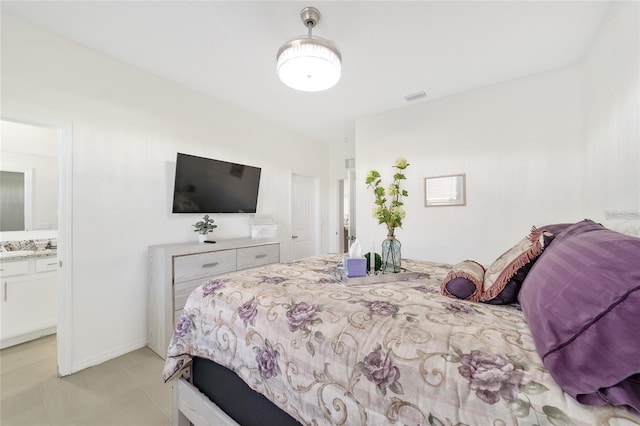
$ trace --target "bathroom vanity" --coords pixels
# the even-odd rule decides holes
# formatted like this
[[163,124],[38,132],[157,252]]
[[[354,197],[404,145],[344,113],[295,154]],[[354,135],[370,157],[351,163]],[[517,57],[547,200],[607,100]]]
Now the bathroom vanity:
[[50,248],[35,250],[30,250],[31,245],[27,244],[19,249],[0,252],[0,269],[1,289],[0,312],[0,348],[11,346],[43,336],[55,333],[57,321],[57,288],[58,266],[56,250]]

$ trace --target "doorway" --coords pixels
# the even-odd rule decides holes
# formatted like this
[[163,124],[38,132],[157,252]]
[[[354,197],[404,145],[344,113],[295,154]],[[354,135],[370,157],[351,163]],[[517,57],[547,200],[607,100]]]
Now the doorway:
[[355,169],[351,158],[345,162],[347,170],[347,179],[343,179],[339,180],[339,213],[339,247],[341,253],[346,253],[353,242],[356,238],[356,218]]
[[[56,224],[54,220],[50,220],[57,229],[56,243],[57,247],[57,283],[55,291],[57,298],[57,354],[58,376],[64,376],[72,373],[72,290],[72,165],[72,124],[48,117],[7,108],[3,108],[0,119],[4,123],[14,123],[41,128],[51,129],[55,132],[57,164],[57,204]],[[33,227],[38,227],[39,223],[34,223]]]

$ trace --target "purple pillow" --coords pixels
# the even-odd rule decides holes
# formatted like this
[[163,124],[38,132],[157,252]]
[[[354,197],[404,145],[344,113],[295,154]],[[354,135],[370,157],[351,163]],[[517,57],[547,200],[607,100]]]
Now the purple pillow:
[[500,256],[486,269],[481,295],[479,301],[491,304],[508,304],[515,303],[522,283],[533,264],[553,238],[553,234],[543,228],[539,229],[534,226],[529,234],[515,245]]
[[559,234],[565,230],[570,226],[574,224],[572,223],[562,223],[558,224],[552,224],[543,226],[539,226],[538,229],[542,229],[551,233],[555,236],[559,235]]
[[485,268],[480,264],[472,260],[467,260],[454,264],[441,284],[441,293],[446,296],[461,299],[472,301],[478,301],[482,290],[482,286],[484,278]]
[[490,299],[482,303],[497,305],[505,305],[515,303],[523,281],[530,268],[533,264],[535,260],[528,263],[517,271],[518,272],[511,278],[497,295]]
[[640,412],[640,383],[637,376],[640,371],[640,239],[609,230],[587,219],[566,228],[541,255],[529,272],[519,293],[519,301],[532,333],[536,348],[546,367],[562,389],[582,403],[590,405],[626,405]]
[[474,295],[477,291],[477,287],[474,282],[467,278],[459,277],[452,279],[445,284],[443,294],[448,296],[457,298],[462,299],[467,299]]

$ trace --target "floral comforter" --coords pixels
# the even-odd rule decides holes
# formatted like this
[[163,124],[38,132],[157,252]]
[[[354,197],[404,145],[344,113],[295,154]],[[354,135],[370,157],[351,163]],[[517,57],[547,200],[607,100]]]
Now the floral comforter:
[[403,260],[403,267],[418,273],[417,280],[346,287],[336,275],[337,254],[304,259],[290,264],[275,264],[229,274],[206,282],[190,295],[171,342],[164,370],[165,381],[178,377],[194,356],[210,359],[235,371],[251,388],[264,395],[303,424],[316,425],[595,425],[640,424],[640,418],[624,408],[583,406],[562,392],[542,365],[521,312],[513,306],[496,306],[455,300],[440,295],[439,286],[449,269],[449,265]]

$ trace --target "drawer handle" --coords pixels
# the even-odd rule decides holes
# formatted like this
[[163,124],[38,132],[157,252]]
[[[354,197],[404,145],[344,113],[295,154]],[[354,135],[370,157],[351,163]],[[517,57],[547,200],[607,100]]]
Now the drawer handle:
[[259,254],[254,257],[257,259],[259,259],[267,257],[267,254]]
[[5,280],[4,285],[4,301],[7,302],[7,283]]
[[220,263],[218,262],[214,262],[210,263],[204,264],[203,263],[202,268],[208,268],[217,266]]
[[58,263],[56,262],[52,262],[54,263],[49,263],[45,266],[54,266]]

